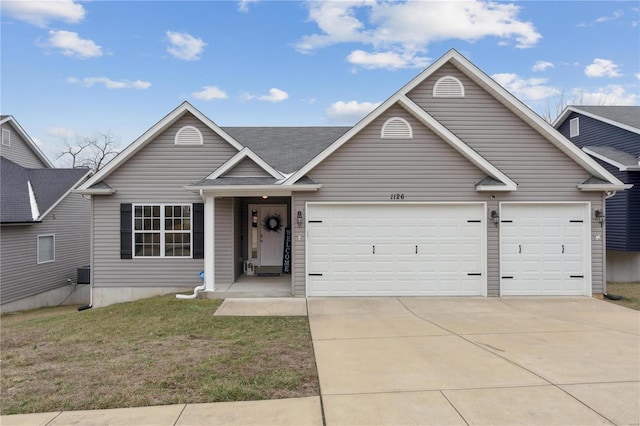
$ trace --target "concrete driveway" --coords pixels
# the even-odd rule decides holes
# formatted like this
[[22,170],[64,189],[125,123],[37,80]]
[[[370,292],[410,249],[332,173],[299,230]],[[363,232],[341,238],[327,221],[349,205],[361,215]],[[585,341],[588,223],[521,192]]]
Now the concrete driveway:
[[308,300],[308,312],[319,375],[326,425],[421,424],[460,424],[511,425],[515,424],[566,425],[607,424],[640,425],[640,312],[590,298],[529,298],[312,298]]

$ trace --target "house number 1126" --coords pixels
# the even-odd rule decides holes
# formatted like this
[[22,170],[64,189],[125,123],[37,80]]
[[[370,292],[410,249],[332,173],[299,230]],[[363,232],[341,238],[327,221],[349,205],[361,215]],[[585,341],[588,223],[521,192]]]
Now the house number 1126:
[[405,199],[405,195],[404,193],[400,194],[401,193],[394,193],[396,194],[391,194],[390,199],[393,200],[403,200]]

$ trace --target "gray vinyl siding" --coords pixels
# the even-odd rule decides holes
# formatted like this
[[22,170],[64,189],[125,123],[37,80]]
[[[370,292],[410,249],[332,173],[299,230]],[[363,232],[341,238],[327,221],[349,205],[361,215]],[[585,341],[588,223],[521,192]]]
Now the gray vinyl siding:
[[[106,183],[116,190],[115,194],[108,196],[94,196],[94,240],[93,244],[94,256],[93,268],[94,286],[99,287],[161,287],[194,286],[200,284],[199,273],[204,267],[203,259],[179,258],[144,258],[120,259],[120,203],[174,204],[203,202],[199,195],[183,188],[204,178],[237,153],[237,150],[190,114],[186,114],[105,179]],[[233,233],[229,227],[232,204],[227,200],[217,199],[215,213],[216,247],[216,282],[232,282],[232,265],[229,255],[233,253]],[[196,126],[203,135],[204,141],[203,145],[174,145],[174,138],[177,131],[185,125]]]
[[252,160],[249,158],[244,158],[230,170],[222,176],[229,177],[270,177],[272,176],[259,166]]
[[[293,198],[293,211],[305,210],[305,203],[311,201],[356,201],[389,202],[391,193],[405,193],[405,202],[487,202],[487,218],[492,210],[497,210],[500,201],[538,202],[590,202],[592,211],[602,207],[602,194],[580,192],[576,186],[589,177],[588,173],[511,111],[453,66],[446,65],[413,90],[408,96],[467,144],[518,184],[518,190],[511,193],[477,193],[474,185],[486,176],[456,151],[420,124],[409,114],[400,107],[391,108],[311,171],[307,176],[323,185],[317,193],[296,193]],[[499,228],[487,219],[488,295],[499,296]],[[592,292],[603,293],[603,251],[602,230],[592,216]],[[294,227],[294,291],[296,295],[305,295],[305,266],[304,228]],[[379,136],[382,123],[393,115],[404,118],[413,126],[414,140],[381,140]],[[454,75],[465,85],[465,99],[432,98],[433,84],[443,75]]]
[[3,123],[0,128],[9,130],[11,134],[10,141],[10,146],[2,145],[0,143],[0,155],[25,168],[48,168],[49,166],[42,161],[16,131],[9,123]]
[[[82,198],[79,194],[70,194],[53,209],[44,219],[42,223],[22,226],[3,226],[1,230],[0,247],[0,302],[4,304],[32,296],[67,285],[67,279],[76,280],[76,268],[89,265],[90,229],[90,201]],[[37,235],[55,234],[55,261],[41,264],[37,264]]]

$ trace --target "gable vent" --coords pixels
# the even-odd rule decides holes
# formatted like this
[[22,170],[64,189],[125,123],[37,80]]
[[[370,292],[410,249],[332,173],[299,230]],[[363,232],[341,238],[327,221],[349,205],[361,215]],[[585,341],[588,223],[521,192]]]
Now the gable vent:
[[203,138],[201,132],[196,128],[192,126],[184,126],[176,133],[175,140],[175,145],[203,145]]
[[450,98],[464,98],[464,87],[460,81],[456,77],[450,76],[444,76],[439,79],[435,84],[433,88],[433,97]]
[[2,129],[2,135],[1,144],[6,146],[10,146],[11,133],[10,132],[8,129]]
[[579,118],[577,117],[570,120],[570,138],[574,137],[579,136]]
[[404,119],[399,117],[392,117],[385,122],[382,127],[381,132],[381,139],[413,139],[412,126]]

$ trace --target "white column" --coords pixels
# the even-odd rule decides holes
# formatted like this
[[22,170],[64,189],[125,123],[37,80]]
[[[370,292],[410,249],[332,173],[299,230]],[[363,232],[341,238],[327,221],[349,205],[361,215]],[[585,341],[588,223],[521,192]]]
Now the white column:
[[215,199],[213,195],[206,195],[204,207],[204,271],[205,291],[210,292],[215,291]]

